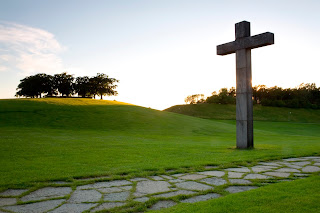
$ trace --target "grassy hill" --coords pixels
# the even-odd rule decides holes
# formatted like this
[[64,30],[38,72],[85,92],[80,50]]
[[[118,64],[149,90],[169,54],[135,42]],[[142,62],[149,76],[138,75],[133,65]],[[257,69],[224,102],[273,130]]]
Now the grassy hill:
[[199,170],[205,165],[222,165],[297,156],[320,154],[320,124],[315,122],[309,124],[286,122],[274,122],[256,121],[255,126],[255,150],[235,150],[235,122],[231,120],[217,120],[203,119],[170,112],[164,112],[123,103],[112,101],[81,99],[22,99],[0,100],[0,188],[15,185],[29,184],[36,181],[63,180],[77,177],[130,174],[142,176],[148,172],[163,173],[168,169],[176,169],[181,172],[187,169]]
[[[308,109],[298,109],[279,107],[269,107],[258,105],[254,105],[253,112],[255,121],[270,121],[293,122],[320,123],[320,110]],[[236,105],[206,104],[192,104],[190,105],[180,105],[172,106],[164,111],[171,112],[208,119],[229,120],[236,120]]]

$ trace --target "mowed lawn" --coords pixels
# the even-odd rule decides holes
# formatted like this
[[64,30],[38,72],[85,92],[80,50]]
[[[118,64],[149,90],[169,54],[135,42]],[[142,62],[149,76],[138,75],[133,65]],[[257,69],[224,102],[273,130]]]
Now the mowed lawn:
[[[200,170],[206,165],[221,165],[244,164],[248,162],[298,156],[320,155],[320,122],[307,123],[298,121],[292,122],[255,121],[255,150],[235,150],[235,120],[211,120],[155,110],[113,101],[107,101],[84,99],[24,99],[0,100],[0,187],[19,186],[30,184],[36,181],[62,180],[80,177],[129,174],[143,176],[145,172],[163,173],[168,169],[189,169]],[[284,117],[281,113],[274,112],[274,116]]]

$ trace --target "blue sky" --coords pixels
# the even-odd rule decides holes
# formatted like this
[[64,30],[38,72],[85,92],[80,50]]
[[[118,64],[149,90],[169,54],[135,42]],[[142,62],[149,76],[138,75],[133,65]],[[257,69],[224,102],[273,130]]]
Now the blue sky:
[[253,35],[269,31],[275,33],[275,45],[252,50],[253,85],[262,84],[269,86],[294,87],[302,83],[315,83],[320,86],[320,69],[318,64],[320,41],[320,3],[316,0],[294,1],[279,0],[275,1],[245,1],[165,0],[158,1],[124,0],[104,1],[92,0],[54,0],[49,1],[37,0],[0,0],[0,98],[13,98],[20,79],[26,76],[42,72],[49,74],[60,73],[65,71],[76,76],[95,76],[99,71],[120,80],[118,90],[119,96],[104,99],[117,100],[152,108],[161,109],[177,104],[183,104],[185,96],[201,93],[208,95],[221,88],[235,86],[235,55],[216,56],[216,45],[234,40],[234,24],[244,20],[251,22],[251,34]]

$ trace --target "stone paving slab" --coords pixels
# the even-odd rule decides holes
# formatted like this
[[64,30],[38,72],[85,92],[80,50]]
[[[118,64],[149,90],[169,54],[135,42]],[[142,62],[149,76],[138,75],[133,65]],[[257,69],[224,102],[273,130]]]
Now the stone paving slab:
[[290,173],[280,172],[267,172],[263,174],[276,177],[286,178],[290,176]]
[[130,195],[130,192],[121,192],[117,193],[114,193],[108,194],[104,196],[104,201],[126,201]]
[[225,175],[225,172],[223,171],[206,171],[204,172],[198,172],[198,174],[200,174],[210,176],[221,177]]
[[177,183],[176,186],[183,189],[192,190],[204,191],[206,190],[213,189],[213,187],[203,184],[201,184],[196,182],[190,181],[186,181],[188,182]]
[[16,205],[12,206],[2,207],[3,209],[14,212],[21,213],[40,213],[48,211],[55,208],[60,205],[66,200],[63,199],[59,199],[61,200],[51,200],[34,203],[21,205]]
[[138,182],[136,188],[136,192],[144,194],[152,194],[157,193],[170,191],[170,187],[169,189],[170,185],[171,187],[170,183],[169,183],[165,181],[140,181],[142,182]]
[[207,176],[199,174],[188,174],[190,175],[186,175],[179,177],[179,179],[190,180],[195,180],[202,179],[206,177],[207,177]]
[[164,198],[173,197],[179,195],[188,195],[196,193],[197,192],[184,190],[180,190],[178,191],[177,191],[166,193],[153,196],[154,197],[166,197]]
[[25,192],[29,191],[26,189],[9,189],[5,191],[0,193],[0,196],[19,196]]
[[246,173],[233,172],[228,172],[228,178],[240,178]]
[[158,202],[151,207],[150,210],[159,210],[164,208],[168,208],[173,206],[177,204],[176,202],[172,201],[160,201]]
[[293,173],[293,172],[297,173],[302,172],[298,170],[293,168],[281,168],[277,170],[274,171],[277,172],[286,172]]
[[13,205],[16,204],[17,200],[16,198],[0,198],[0,207],[3,206]]
[[52,213],[83,213],[81,212],[86,211],[98,205],[98,204],[83,203],[79,204],[71,204],[68,203],[64,204],[58,208],[52,211],[49,212]]
[[222,196],[216,193],[208,193],[210,194],[196,196],[194,197],[189,198],[181,201],[183,203],[193,203],[201,201],[205,201],[211,199],[220,197]]
[[249,174],[245,176],[244,179],[253,179],[251,180],[256,179],[269,179],[270,177],[265,175],[257,174]]
[[252,182],[248,180],[240,179],[229,179],[229,182],[232,184],[236,184],[243,185],[252,184]]
[[251,172],[249,168],[245,167],[240,167],[242,168],[230,168],[226,169],[227,171],[240,172],[247,173]]
[[230,192],[231,193],[236,193],[250,190],[258,188],[259,187],[251,186],[231,186],[227,188],[226,187],[226,191]]
[[319,172],[320,170],[320,168],[315,166],[307,166],[303,168],[302,167],[302,172],[311,173],[315,172]]
[[52,198],[56,198],[65,196],[71,193],[72,189],[69,187],[44,187],[46,188],[39,189],[21,198],[21,201],[25,202],[30,201],[42,200]]
[[102,195],[102,194],[95,190],[76,190],[71,196],[69,200],[68,199],[68,203],[74,203],[91,202],[97,202],[101,199]]
[[123,206],[126,204],[122,202],[111,202],[109,203],[104,203],[98,206],[91,211],[91,212],[95,212],[105,210],[111,209],[117,207]]
[[211,178],[207,178],[200,181],[201,182],[208,183],[206,184],[218,186],[227,184],[227,181],[221,178],[213,177]]

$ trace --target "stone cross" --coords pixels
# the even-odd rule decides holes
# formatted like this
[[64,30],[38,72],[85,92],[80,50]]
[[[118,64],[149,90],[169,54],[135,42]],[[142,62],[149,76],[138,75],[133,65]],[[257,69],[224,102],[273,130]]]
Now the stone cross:
[[253,36],[250,36],[250,22],[244,21],[235,24],[235,41],[223,44],[217,46],[217,55],[225,55],[233,53],[236,53],[236,118],[237,148],[253,148],[253,114],[252,91],[251,57],[251,49],[274,44],[274,34],[269,32],[268,32]]

